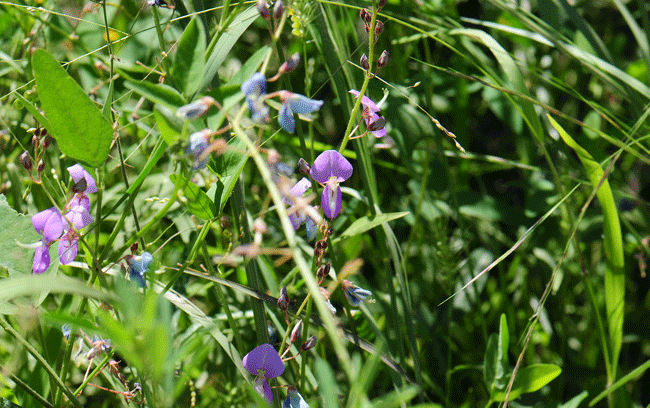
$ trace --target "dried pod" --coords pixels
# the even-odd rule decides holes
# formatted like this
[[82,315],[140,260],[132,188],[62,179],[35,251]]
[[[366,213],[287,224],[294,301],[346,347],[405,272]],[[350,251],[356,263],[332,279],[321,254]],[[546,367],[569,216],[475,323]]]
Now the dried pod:
[[360,63],[361,67],[366,70],[370,69],[369,68],[369,62],[368,58],[365,53],[361,56]]
[[291,343],[293,343],[297,341],[301,335],[302,334],[303,326],[303,322],[301,318],[296,324],[293,329],[291,333],[290,339]]
[[24,151],[21,155],[20,157],[20,161],[23,166],[26,170],[31,171],[32,169],[33,164],[28,152],[29,151]]
[[387,50],[384,50],[380,56],[377,63],[379,68],[383,67],[388,63],[389,59],[389,52],[388,54]]
[[308,163],[305,159],[301,158],[300,158],[298,162],[298,168],[301,173],[305,174],[309,174],[310,172],[310,167]]
[[269,11],[268,6],[265,0],[258,0],[256,5],[258,10],[260,14],[264,19],[268,20],[270,19],[270,15]]
[[280,19],[282,16],[284,9],[282,2],[282,0],[277,0],[274,5],[273,11],[275,20],[280,20]]
[[379,36],[383,31],[384,27],[384,25],[381,21],[377,20],[376,22],[375,29],[375,36]]

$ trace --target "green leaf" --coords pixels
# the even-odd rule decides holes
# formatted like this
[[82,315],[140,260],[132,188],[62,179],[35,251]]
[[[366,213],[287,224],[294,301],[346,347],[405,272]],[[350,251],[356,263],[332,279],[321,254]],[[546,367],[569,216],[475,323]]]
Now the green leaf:
[[176,89],[164,84],[156,84],[146,81],[139,81],[131,78],[125,73],[121,72],[120,75],[126,79],[125,86],[135,91],[146,98],[155,103],[160,104],[175,110],[180,107],[187,104],[186,100],[183,97]]
[[0,302],[25,296],[38,296],[44,291],[49,291],[52,293],[61,293],[76,294],[97,299],[104,300],[114,299],[114,295],[99,291],[89,286],[83,281],[63,275],[24,275],[3,279],[0,288]]
[[498,362],[498,336],[496,333],[492,333],[488,338],[483,364],[483,370],[484,380],[488,389],[491,391],[494,389],[495,385],[496,374]]
[[341,234],[341,238],[348,237],[352,237],[361,234],[382,224],[405,216],[410,213],[407,211],[405,212],[385,213],[374,216],[365,216],[356,220]]
[[[537,364],[525,367],[518,370],[512,389],[509,396],[509,400],[514,400],[524,393],[528,393],[536,391],[548,384],[560,374],[562,370],[559,366],[552,364]],[[499,391],[492,394],[492,400],[500,402],[505,399],[505,391]]]
[[99,109],[77,83],[60,65],[58,61],[43,49],[37,49],[32,56],[32,65],[42,107],[50,123],[49,133],[57,140],[60,150],[70,158],[83,162],[93,167],[98,167],[104,164],[108,156],[113,136],[113,129],[111,125],[104,117]]
[[235,85],[239,86],[249,78],[256,72],[257,72],[261,64],[269,52],[270,46],[263,46],[254,53],[243,65],[230,79],[225,86]]
[[35,230],[32,224],[30,216],[24,215],[18,213],[10,207],[5,196],[0,194],[0,266],[7,268],[10,275],[17,273],[23,273],[27,274],[32,272],[32,264],[33,250],[21,248],[17,243],[30,244],[40,241],[41,237]]
[[187,199],[184,203],[190,212],[197,217],[207,220],[213,219],[215,216],[215,205],[205,192],[193,183],[182,176],[177,174],[171,174],[170,178],[175,185],[182,187],[184,194]]
[[203,25],[200,19],[195,17],[189,23],[179,41],[172,71],[174,82],[183,92],[188,97],[194,94],[199,88],[202,82],[204,75],[206,39]]
[[484,378],[492,394],[497,390],[504,390],[509,380],[510,369],[508,359],[509,333],[505,314],[501,314],[500,326],[498,335],[494,333],[489,336],[484,361]]
[[602,207],[604,219],[604,251],[606,260],[605,277],[605,298],[612,359],[611,363],[612,372],[615,373],[622,342],[622,330],[624,314],[625,285],[623,243],[619,219],[616,204],[609,184],[601,167],[586,150],[577,144],[568,134],[551,116],[547,115],[552,126],[558,131],[564,142],[576,152],[594,188],[600,185],[596,195]]
[[162,137],[168,145],[172,145],[182,137],[181,132],[183,126],[181,120],[177,118],[171,110],[163,106],[157,105],[154,109],[154,115],[157,125]]
[[209,167],[219,177],[219,181],[212,186],[208,191],[208,196],[212,198],[214,203],[217,208],[219,213],[223,212],[226,203],[230,196],[249,156],[245,153],[245,145],[238,139],[233,139],[229,144],[229,148],[221,155],[217,157]]
[[205,67],[205,71],[202,84],[199,90],[203,90],[211,84],[213,79],[217,73],[217,71],[228,55],[233,46],[245,31],[259,15],[258,9],[254,5],[249,8],[237,16],[232,22],[228,28],[221,36],[217,42],[208,59]]

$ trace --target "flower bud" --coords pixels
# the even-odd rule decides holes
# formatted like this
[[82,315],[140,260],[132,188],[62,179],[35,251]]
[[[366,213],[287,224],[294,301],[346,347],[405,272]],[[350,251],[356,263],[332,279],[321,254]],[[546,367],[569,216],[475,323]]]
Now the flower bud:
[[366,70],[370,69],[369,68],[369,63],[368,58],[365,53],[361,56],[360,63],[361,67]]
[[384,50],[380,56],[378,60],[378,68],[384,67],[388,62],[389,60],[389,52],[388,54],[387,50]]
[[300,62],[300,53],[296,52],[286,61],[280,66],[279,71],[280,72],[284,73],[292,71],[296,69]]
[[384,27],[384,25],[381,21],[377,20],[376,22],[375,31],[375,36],[379,36],[383,31]]
[[293,343],[297,341],[301,335],[302,334],[303,326],[303,322],[301,318],[296,324],[293,329],[291,333],[290,339],[291,343]]
[[130,246],[130,250],[133,255],[135,255],[137,253],[138,247],[138,242],[136,241]]
[[41,159],[38,164],[37,167],[37,169],[38,173],[42,173],[44,171],[45,165],[43,160]]
[[282,16],[284,9],[282,2],[282,0],[277,0],[274,5],[273,11],[275,20],[280,20],[280,19]]
[[40,137],[35,134],[32,138],[31,140],[33,145],[34,149],[37,149],[39,145],[40,141]]
[[366,23],[370,23],[372,19],[372,15],[371,14],[367,9],[364,8],[360,10],[360,18]]
[[316,344],[317,343],[317,339],[315,335],[312,335],[300,348],[300,352],[309,350],[313,348]]
[[232,224],[230,218],[227,216],[222,216],[220,220],[220,224],[221,228],[225,230],[230,228]]
[[20,157],[20,161],[23,166],[26,170],[31,171],[32,169],[32,161],[29,155],[28,151],[26,151],[22,153]]
[[257,8],[260,14],[264,19],[269,20],[270,16],[267,4],[265,0],[258,0],[257,3]]
[[382,8],[386,5],[387,1],[388,0],[379,0],[377,6],[380,10]]
[[281,295],[278,299],[277,304],[280,309],[284,311],[288,309],[289,302],[289,298],[288,293],[286,286],[283,286],[281,290]]
[[178,108],[176,112],[176,116],[180,118],[189,120],[198,118],[205,114],[209,110],[210,106],[216,103],[216,102],[212,97],[206,96],[196,101]]
[[301,158],[300,158],[298,162],[298,168],[301,173],[305,174],[309,174],[310,172],[310,167],[308,163],[305,159]]
[[49,134],[46,134],[46,130],[44,128],[42,134],[46,136],[43,139],[42,137],[42,142],[41,144],[44,149],[46,149],[51,144],[53,139],[52,138]]
[[331,264],[329,263],[320,266],[317,271],[317,277],[321,280],[329,274],[331,268]]

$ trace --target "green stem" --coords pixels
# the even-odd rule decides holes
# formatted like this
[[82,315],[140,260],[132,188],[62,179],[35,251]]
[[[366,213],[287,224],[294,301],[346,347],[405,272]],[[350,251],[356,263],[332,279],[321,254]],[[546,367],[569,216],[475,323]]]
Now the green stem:
[[[24,389],[24,391],[28,393],[40,403],[47,408],[53,408],[54,406],[46,399],[15,375],[12,373],[10,373],[10,379],[14,382],[20,387]],[[0,364],[0,369],[5,370]]]
[[30,343],[8,323],[3,316],[0,316],[0,326],[18,341],[21,345],[25,347],[29,352],[46,371],[48,374],[61,389],[74,405],[79,408],[83,408],[75,396],[66,386],[61,379],[52,368]]
[[74,391],[74,395],[76,396],[80,395],[87,385],[107,364],[112,355],[107,353],[104,358],[90,374],[87,377],[81,385]]

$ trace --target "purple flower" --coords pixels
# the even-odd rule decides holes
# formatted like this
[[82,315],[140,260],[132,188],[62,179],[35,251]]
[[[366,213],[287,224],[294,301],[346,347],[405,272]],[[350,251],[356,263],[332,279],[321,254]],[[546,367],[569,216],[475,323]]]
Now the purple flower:
[[79,164],[75,164],[75,165],[68,167],[67,170],[70,174],[76,184],[83,178],[86,183],[86,187],[83,193],[94,193],[98,191],[96,185],[94,178]]
[[266,96],[266,77],[261,72],[257,72],[241,85],[241,91],[245,94],[248,107],[253,121],[257,123],[268,123],[270,120],[269,109],[265,102]]
[[310,99],[303,95],[292,93],[288,91],[281,91],[281,98],[283,104],[279,112],[279,116],[278,120],[282,128],[289,133],[294,133],[295,129],[295,120],[292,113],[305,114],[319,110],[323,103],[323,101]]
[[149,266],[152,262],[153,258],[151,254],[147,252],[143,252],[141,256],[131,256],[127,258],[128,270],[130,279],[137,282],[142,288],[146,287],[145,274],[147,271]]
[[204,130],[191,134],[189,138],[189,145],[186,152],[194,158],[193,170],[197,170],[205,167],[209,159],[209,155],[206,154],[204,158],[204,153],[209,146],[209,135],[213,133],[210,129],[204,129]]
[[261,396],[265,397],[270,405],[273,401],[273,394],[267,380],[279,376],[283,373],[285,368],[281,358],[271,344],[263,344],[250,351],[243,359],[243,367],[253,375],[257,377],[255,381],[255,389]]
[[59,255],[61,264],[66,265],[74,260],[78,252],[78,241],[79,237],[77,232],[73,229],[69,229],[63,236],[59,242],[58,249],[58,255]]
[[180,118],[190,120],[198,118],[204,115],[209,109],[212,105],[216,105],[216,101],[210,96],[205,96],[196,101],[178,108],[176,112],[176,116]]
[[44,237],[45,241],[50,242],[57,240],[63,232],[63,227],[64,221],[60,213],[56,207],[53,207],[40,212],[32,216],[32,222],[36,231]]
[[309,408],[309,406],[303,398],[297,391],[295,387],[289,385],[288,393],[287,397],[283,403],[282,408]]
[[352,165],[337,150],[327,150],[318,156],[310,170],[310,174],[313,179],[325,186],[322,196],[321,203],[324,213],[328,218],[333,219],[337,217],[341,208],[342,202],[342,193],[339,184],[347,179],[352,175],[353,169]]
[[358,306],[361,302],[365,301],[367,297],[372,296],[372,292],[358,287],[347,280],[343,280],[342,285],[344,291],[344,295],[353,306]]
[[[366,126],[368,127],[370,132],[377,138],[381,137],[386,136],[386,130],[384,126],[385,120],[383,116],[379,117],[378,113],[380,110],[379,108],[371,99],[364,95],[362,98],[361,103],[363,107],[363,111],[362,116],[364,117]],[[349,93],[353,94],[357,99],[359,95],[359,92],[355,90],[350,90]],[[371,130],[374,128],[378,128],[377,130]]]
[[[285,196],[284,200],[285,204],[290,205],[289,214],[289,218],[295,231],[298,230],[301,225],[311,219],[302,208],[289,198]],[[306,178],[303,178],[293,186],[289,191],[290,195],[297,198],[302,196],[313,184]]]
[[50,264],[49,245],[51,243],[43,239],[40,244],[36,249],[34,258],[33,263],[33,274],[41,274],[47,270]]
[[63,230],[66,231],[59,241],[58,252],[61,264],[66,265],[74,260],[78,252],[78,244],[79,236],[78,231],[94,221],[93,217],[88,212],[85,205],[77,205],[71,208],[71,210],[66,213],[63,225]]

